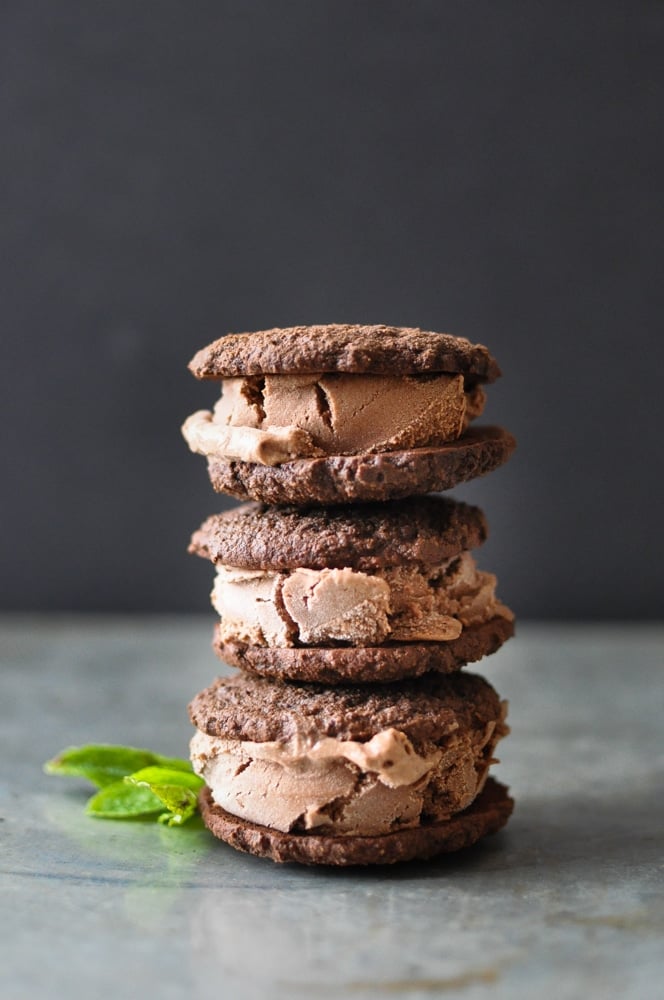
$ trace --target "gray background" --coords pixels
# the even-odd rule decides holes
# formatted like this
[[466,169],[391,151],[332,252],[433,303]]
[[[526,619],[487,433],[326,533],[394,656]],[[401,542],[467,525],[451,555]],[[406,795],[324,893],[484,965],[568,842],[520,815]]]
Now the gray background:
[[2,552],[0,606],[12,609],[207,610],[211,568],[184,553],[189,533],[208,514],[226,504],[209,489],[203,460],[189,454],[177,428],[186,414],[213,401],[214,391],[190,378],[185,366],[194,350],[225,332],[309,322],[381,322],[447,330],[489,344],[506,375],[491,391],[487,417],[514,430],[521,448],[507,467],[457,492],[483,505],[493,528],[481,564],[499,573],[502,595],[524,617],[655,617],[661,615],[663,548],[661,539],[662,317],[662,141],[664,4],[660,2],[391,2],[387,0],[283,0],[94,2],[9,0],[0,11],[2,153],[0,251],[2,255]]

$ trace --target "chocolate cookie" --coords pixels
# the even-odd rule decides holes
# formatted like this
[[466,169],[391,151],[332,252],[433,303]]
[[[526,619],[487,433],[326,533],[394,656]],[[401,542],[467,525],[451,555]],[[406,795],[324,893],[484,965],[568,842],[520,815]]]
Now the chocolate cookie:
[[506,824],[513,810],[514,803],[506,787],[489,777],[483,790],[467,809],[446,821],[432,823],[379,836],[323,836],[284,833],[234,816],[215,804],[207,787],[200,792],[199,802],[204,823],[214,835],[236,849],[280,863],[291,862],[335,866],[390,864],[413,860],[427,860],[442,854],[455,852],[471,846],[484,837],[497,832]]
[[373,326],[328,325],[225,336],[197,354],[189,367],[198,377],[222,382],[222,396],[212,411],[201,410],[187,418],[182,430],[191,450],[207,457],[210,480],[217,491],[270,503],[319,504],[378,501],[443,490],[494,469],[508,459],[515,445],[513,437],[501,428],[469,426],[483,411],[485,400],[483,385],[496,379],[501,372],[486,348],[457,337],[414,329]]
[[489,535],[484,513],[477,507],[448,498],[434,496],[413,498],[395,502],[329,507],[302,508],[290,506],[274,507],[259,503],[248,503],[208,518],[192,536],[189,552],[213,561],[247,569],[291,570],[304,565],[312,569],[339,568],[352,565],[357,571],[370,572],[407,564],[433,566],[465,550],[479,547]]
[[379,325],[331,324],[274,329],[257,332],[226,335],[199,351],[188,366],[197,378],[215,380],[232,376],[332,372],[362,374],[373,373],[402,375],[435,372],[460,373],[477,382],[492,382],[501,375],[498,364],[483,345],[473,344],[465,338],[413,328],[401,328]]
[[216,492],[226,493],[243,500],[251,499],[271,504],[335,504],[389,500],[433,492],[442,492],[492,471],[507,461],[516,447],[516,441],[509,432],[500,427],[485,426],[469,429],[459,440],[433,448],[422,448],[374,454],[299,459],[275,466],[212,457],[208,459],[208,471],[211,483]]
[[214,647],[221,659],[248,671],[274,678],[330,683],[387,682],[434,671],[447,673],[494,651],[513,634],[513,615],[495,596],[496,577],[478,570],[468,550],[483,543],[487,535],[486,520],[478,508],[441,497],[421,497],[385,503],[302,509],[248,504],[208,519],[192,537],[190,551],[214,561],[218,572],[211,599],[222,620],[215,631]]
[[215,626],[212,646],[218,657],[229,665],[255,675],[273,679],[323,683],[329,685],[387,683],[421,676],[429,672],[452,673],[497,651],[514,633],[514,620],[497,616],[482,624],[467,627],[458,638],[444,643],[392,643],[371,647],[302,648],[278,649],[254,646],[223,638],[219,625]]
[[193,769],[204,778],[209,790],[201,799],[205,821],[216,835],[245,850],[279,859],[333,864],[384,863],[459,849],[504,824],[512,806],[504,790],[485,785],[497,743],[508,731],[505,721],[506,706],[484,679],[466,673],[450,677],[428,677],[396,686],[325,688],[318,685],[281,684],[245,676],[219,679],[190,703],[190,714],[197,731],[190,744]]
[[449,676],[430,675],[406,682],[369,688],[353,685],[330,688],[317,684],[276,683],[266,679],[241,674],[218,678],[212,685],[195,696],[189,706],[190,719],[197,729],[214,737],[258,742],[290,740],[303,735],[327,736],[342,740],[368,741],[379,731],[391,727],[397,728],[416,744],[450,734],[483,727],[499,718],[501,702],[492,686],[480,676],[464,672]]

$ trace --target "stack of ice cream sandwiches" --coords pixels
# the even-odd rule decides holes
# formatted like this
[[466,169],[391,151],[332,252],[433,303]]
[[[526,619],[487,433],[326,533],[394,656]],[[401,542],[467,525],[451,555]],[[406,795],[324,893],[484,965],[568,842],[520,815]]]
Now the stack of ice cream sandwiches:
[[484,679],[460,668],[496,651],[513,633],[513,613],[496,597],[496,577],[477,568],[473,553],[487,537],[486,520],[478,508],[434,494],[492,470],[508,459],[516,443],[505,429],[474,424],[484,408],[485,386],[500,376],[499,368],[485,347],[446,334],[382,326],[326,325],[227,335],[196,354],[189,367],[197,377],[221,382],[221,397],[212,411],[197,411],[182,429],[191,450],[206,456],[213,488],[250,502],[208,518],[192,538],[190,551],[211,561],[217,570],[211,600],[219,616],[212,645],[222,661],[240,670],[220,678],[193,699],[189,712],[196,731],[191,744],[192,766],[207,782],[200,799],[204,822],[214,834],[238,849],[279,861],[342,865],[389,863],[458,850],[503,827],[514,805],[505,787],[488,775],[498,741],[507,733],[506,705]]

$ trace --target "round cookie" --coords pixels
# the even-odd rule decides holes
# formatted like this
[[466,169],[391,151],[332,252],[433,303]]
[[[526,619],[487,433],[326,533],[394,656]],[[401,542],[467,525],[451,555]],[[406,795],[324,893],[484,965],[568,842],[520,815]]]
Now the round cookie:
[[356,455],[297,459],[274,466],[215,457],[208,459],[208,473],[214,490],[245,500],[250,499],[271,504],[317,504],[326,505],[389,500],[448,490],[462,483],[489,473],[507,461],[516,447],[516,440],[509,432],[498,426],[471,427],[460,439],[440,446]]
[[[500,427],[467,425],[483,411],[484,395],[481,386],[500,377],[500,368],[485,346],[455,336],[416,329],[379,326],[331,324],[226,335],[197,353],[188,367],[200,379],[224,381],[221,412],[198,411],[185,422],[183,432],[192,450],[207,457],[209,478],[215,491],[272,504],[335,504],[378,501],[442,491],[489,472],[507,461],[515,447],[514,437]],[[235,393],[234,402],[225,403],[227,391]],[[423,386],[434,378],[435,388]]]
[[501,374],[498,364],[483,345],[473,344],[465,338],[413,328],[401,328],[382,325],[329,324],[295,327],[226,335],[199,351],[190,362],[189,369],[199,379],[216,379],[246,375],[285,374],[327,372],[333,373],[406,375],[439,372],[463,374],[470,382],[494,382]]
[[[461,849],[504,826],[514,806],[504,787],[486,776],[498,741],[506,734],[505,707],[491,686],[479,676],[460,674],[453,677],[432,676],[394,686],[326,688],[318,685],[281,684],[242,675],[218,680],[192,700],[189,714],[198,731],[192,742],[192,763],[208,785],[199,798],[205,823],[214,834],[239,849],[278,861],[339,865],[392,863]],[[409,764],[424,761],[424,767],[403,780],[406,795],[419,795],[417,811],[405,814],[382,796],[403,763],[399,756],[399,739]],[[261,772],[247,786],[245,776],[264,759],[261,748],[278,763]],[[220,785],[215,762],[230,751],[232,764],[221,769],[225,783]],[[341,792],[334,786],[340,767],[352,784]],[[321,768],[320,747],[326,760],[333,759],[331,772]],[[291,809],[290,817],[283,822],[281,797]],[[378,793],[367,809],[365,795]],[[359,759],[353,753],[366,751]]]
[[400,502],[309,509],[290,506],[275,507],[260,503],[248,503],[208,518],[192,536],[189,552],[213,561],[248,569],[290,570],[303,565],[313,569],[352,567],[357,570],[369,572],[410,563],[431,567],[465,550],[479,547],[488,538],[488,526],[483,512],[477,507],[445,497],[430,496],[405,499]]
[[319,647],[274,649],[221,638],[219,625],[215,625],[212,646],[219,659],[231,666],[252,674],[272,679],[322,683],[332,685],[352,683],[356,684],[387,683],[421,676],[430,672],[445,674],[454,672],[495,652],[514,634],[514,621],[501,617],[494,617],[488,622],[466,628],[459,638],[446,642],[386,644],[381,646],[324,648]]
[[[221,660],[252,673],[278,679],[334,684],[388,682],[435,671],[446,674],[496,651],[514,632],[512,613],[494,597],[495,577],[477,571],[467,551],[484,543],[488,530],[483,513],[476,507],[436,495],[377,504],[298,508],[248,504],[209,518],[193,536],[189,551],[216,563],[218,574],[212,600],[222,619],[215,629],[214,648]],[[317,634],[307,630],[309,620],[327,606],[316,603],[319,584],[327,588],[328,626],[319,622]],[[308,589],[299,603],[292,595],[298,577]],[[333,621],[342,606],[347,620]],[[267,624],[256,619],[264,614],[270,608]],[[347,595],[354,586],[358,595],[351,600]]]
[[484,837],[497,832],[506,824],[513,810],[514,803],[505,786],[489,777],[483,790],[469,808],[448,820],[380,836],[356,837],[301,835],[280,832],[233,816],[214,803],[209,790],[205,788],[200,792],[199,803],[204,823],[214,835],[236,849],[280,863],[293,862],[314,865],[343,866],[389,864],[414,860],[427,860],[442,854],[455,852],[470,847]]
[[289,740],[304,734],[354,741],[369,741],[378,731],[393,727],[404,733],[415,744],[482,727],[501,718],[501,702],[493,687],[479,675],[463,672],[452,675],[430,675],[397,684],[366,687],[353,685],[331,688],[317,684],[276,683],[266,679],[241,674],[218,678],[207,688],[195,696],[189,706],[190,720],[199,731],[221,738],[259,742]]

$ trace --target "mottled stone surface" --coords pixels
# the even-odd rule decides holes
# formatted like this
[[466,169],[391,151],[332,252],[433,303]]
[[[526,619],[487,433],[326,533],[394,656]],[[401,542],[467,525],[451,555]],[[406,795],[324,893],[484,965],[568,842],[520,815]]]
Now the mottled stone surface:
[[656,995],[664,973],[661,943],[664,926],[664,752],[662,747],[664,628],[520,625],[518,637],[475,671],[486,674],[510,703],[511,736],[501,744],[497,777],[511,786],[517,808],[506,830],[464,854],[387,869],[329,871],[277,865],[233,851],[199,828],[167,829],[152,824],[104,822],[83,815],[86,784],[42,775],[41,763],[65,745],[92,741],[129,742],[184,756],[190,731],[186,702],[219,671],[204,618],[138,619],[6,618],[0,625],[0,994],[14,1000],[87,996],[115,998],[159,993],[160,999],[196,998],[389,997],[417,1000],[442,995],[474,1000],[505,998],[640,998]]

